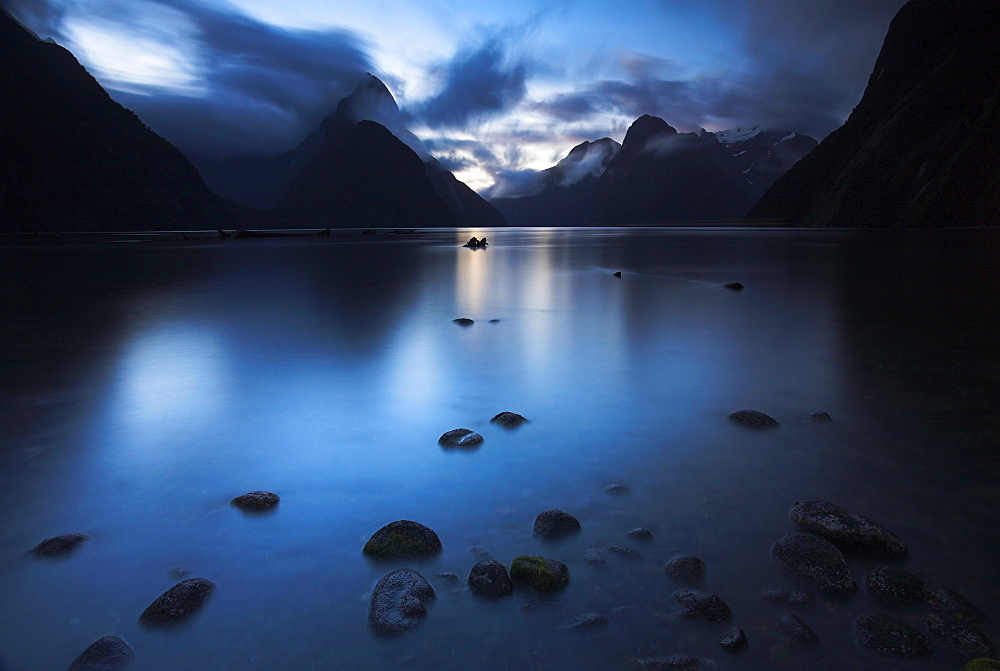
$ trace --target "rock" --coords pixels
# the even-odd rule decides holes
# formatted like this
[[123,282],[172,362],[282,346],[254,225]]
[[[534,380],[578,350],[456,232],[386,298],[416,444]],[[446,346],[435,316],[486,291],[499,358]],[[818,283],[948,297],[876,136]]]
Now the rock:
[[609,620],[605,615],[595,612],[589,612],[580,615],[575,618],[566,625],[567,629],[580,630],[594,630],[606,628],[609,624]]
[[731,611],[728,605],[718,596],[699,590],[683,590],[673,593],[673,599],[682,607],[678,614],[682,617],[689,619],[703,619],[715,622],[723,622],[731,616]]
[[458,574],[451,572],[440,572],[432,574],[432,578],[433,578],[445,581],[458,581]]
[[613,273],[613,276],[617,278],[621,278],[622,277],[622,273],[621,271],[617,271]]
[[653,539],[653,534],[647,528],[634,528],[625,533],[627,536],[638,541],[647,542],[651,542]]
[[741,291],[745,286],[738,282],[732,282],[730,283],[723,284],[723,287],[735,291]]
[[376,531],[363,547],[363,554],[373,558],[386,559],[421,557],[433,555],[442,550],[442,545],[436,533],[425,525],[410,520],[400,520],[388,524]]
[[700,662],[696,657],[685,654],[674,654],[676,655],[635,659],[631,660],[633,667],[645,671],[697,671],[700,667]]
[[727,652],[733,653],[748,645],[747,639],[744,631],[737,626],[731,626],[723,635],[719,641],[720,646]]
[[855,629],[862,645],[886,656],[907,658],[927,656],[932,653],[931,643],[919,630],[890,616],[878,613],[870,613],[857,618]]
[[474,320],[467,318],[458,318],[451,320],[456,324],[463,327],[467,327],[472,325],[475,323]]
[[266,491],[258,490],[233,498],[230,503],[234,506],[248,512],[264,512],[272,509],[280,502],[280,497],[276,494]]
[[513,592],[513,584],[506,568],[501,562],[492,559],[488,559],[479,562],[473,566],[468,579],[468,583],[471,591],[478,596],[493,599],[498,599],[510,596]]
[[832,503],[814,500],[796,502],[790,509],[789,516],[803,530],[826,538],[842,549],[852,552],[891,559],[897,559],[907,555],[907,547],[903,539],[860,513],[849,511]]
[[513,429],[518,427],[527,422],[526,418],[519,414],[513,412],[505,411],[496,415],[491,419],[491,423],[497,424],[506,429]]
[[924,624],[933,636],[940,641],[944,647],[961,658],[968,659],[983,657],[987,658],[996,656],[996,651],[991,641],[974,625],[965,621],[944,616],[939,613],[931,613],[925,617]]
[[968,662],[963,668],[962,671],[1000,671],[1000,660],[980,658]]
[[443,447],[454,448],[472,448],[477,447],[484,442],[484,437],[473,431],[463,428],[457,428],[444,433],[439,439],[438,443]]
[[611,484],[604,487],[604,491],[610,495],[615,496],[626,496],[631,494],[631,489],[626,485],[614,483],[616,484]]
[[418,625],[427,612],[426,604],[436,598],[435,592],[427,580],[418,572],[408,569],[397,569],[383,576],[375,586],[370,600],[368,620],[370,625],[378,635],[398,634],[412,629]]
[[946,589],[938,589],[932,593],[928,601],[934,610],[953,619],[966,620],[972,622],[977,622],[984,618],[981,611],[959,594]]
[[593,568],[599,569],[603,569],[607,567],[607,563],[605,559],[597,549],[588,549],[583,552],[582,558],[585,564]]
[[180,580],[186,577],[192,573],[192,569],[186,566],[176,566],[171,568],[168,572],[168,576],[172,579],[176,580]]
[[43,557],[53,557],[67,554],[71,552],[83,542],[89,540],[89,536],[84,534],[76,533],[70,533],[47,539],[39,543],[32,551],[36,556]]
[[796,590],[766,590],[761,593],[762,597],[768,600],[791,605],[811,605],[813,602],[813,597],[808,593]]
[[134,652],[126,642],[117,636],[105,636],[92,644],[82,653],[76,659],[70,666],[68,671],[118,671],[128,666],[134,660]]
[[767,428],[780,426],[775,419],[764,413],[754,410],[741,410],[728,415],[728,419],[738,424],[755,428]]
[[580,522],[573,516],[563,511],[555,509],[541,511],[536,517],[533,528],[533,534],[546,538],[556,538],[581,531]]
[[176,584],[151,603],[140,616],[139,620],[141,624],[148,626],[160,626],[178,623],[188,618],[198,611],[212,594],[216,587],[216,582],[203,578],[190,578]]
[[814,412],[806,414],[806,417],[808,420],[820,423],[831,422],[832,418],[828,413],[824,412]]
[[533,600],[521,604],[518,608],[518,614],[523,617],[548,616],[553,615],[562,609],[562,604],[557,601],[545,600]]
[[630,560],[641,560],[640,554],[628,547],[617,543],[607,543],[604,547],[607,551],[611,552],[620,557]]
[[797,532],[781,537],[772,548],[772,555],[786,567],[812,580],[823,590],[832,593],[846,593],[856,591],[857,585],[841,552],[827,540],[813,534]]
[[488,323],[494,323],[492,324],[499,323],[502,321],[500,319],[495,318],[489,320]]
[[539,591],[555,591],[563,588],[569,583],[569,571],[565,564],[552,559],[535,556],[522,555],[514,559],[510,572],[512,579],[517,583],[529,586]]
[[783,613],[778,616],[777,621],[780,629],[786,636],[796,643],[801,644],[813,644],[819,642],[819,636],[803,620],[794,614],[790,613]]
[[889,566],[882,566],[871,571],[866,580],[866,584],[871,592],[883,602],[890,605],[904,605],[920,603],[925,599],[925,588],[923,582],[916,576],[901,568]]
[[704,562],[699,558],[685,553],[679,553],[673,557],[665,564],[664,569],[668,576],[676,582],[684,584],[695,584],[700,582],[704,572],[705,566]]

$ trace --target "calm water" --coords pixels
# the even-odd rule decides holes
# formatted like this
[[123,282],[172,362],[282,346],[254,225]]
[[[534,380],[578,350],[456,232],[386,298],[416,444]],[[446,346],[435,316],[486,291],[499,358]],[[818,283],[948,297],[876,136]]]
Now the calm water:
[[[1000,235],[997,231],[880,232],[732,230],[511,229],[486,232],[493,246],[479,251],[458,246],[476,231],[435,231],[409,236],[338,233],[328,238],[180,242],[173,236],[83,236],[0,242],[3,279],[0,423],[0,653],[13,671],[62,669],[101,635],[116,634],[132,644],[136,669],[618,669],[635,657],[686,652],[700,656],[704,668],[849,669],[888,668],[855,642],[853,620],[878,607],[862,582],[876,561],[850,559],[862,588],[848,599],[830,599],[773,565],[770,544],[793,529],[786,512],[796,500],[819,497],[862,512],[907,538],[911,555],[900,564],[936,586],[962,592],[991,618],[982,628],[1000,642],[1000,461]],[[498,603],[475,599],[464,586],[479,545],[507,565],[518,554],[543,554],[568,564],[572,580],[553,611],[526,617],[518,606],[537,597],[524,591]],[[458,582],[431,579],[439,597],[417,630],[394,640],[378,639],[366,626],[368,597],[379,576],[398,566],[460,575]],[[680,550],[701,556],[708,566],[703,588],[726,599],[751,648],[731,657],[715,643],[726,625],[676,619],[664,562]],[[173,584],[179,566],[219,583],[214,597],[188,625],[165,632],[142,629],[136,620],[147,604]],[[437,531],[445,550],[433,560],[373,564],[359,550],[374,530],[396,519],[416,519]],[[815,650],[795,650],[772,624],[779,608],[760,599],[761,589],[806,586],[818,603],[794,609],[823,639]],[[578,516],[584,531],[565,541],[546,544],[530,535],[535,514],[553,506]],[[92,539],[66,560],[44,561],[24,554],[45,537],[83,532]],[[249,518],[228,505],[229,498],[257,488],[278,492],[283,499],[275,514]],[[641,563],[608,558],[605,572],[585,567],[580,553],[608,542],[624,543],[642,553]],[[783,426],[762,434],[730,424],[725,415],[747,407],[776,417]],[[486,443],[472,452],[444,451],[436,438],[457,426],[480,431]],[[606,631],[583,634],[562,628],[574,615],[599,610],[612,620]],[[488,421],[504,409],[524,414],[532,423],[510,433]],[[898,669],[954,668],[957,661],[937,651],[929,661],[891,663]],[[637,525],[652,530],[653,543],[631,542],[624,533]],[[927,610],[915,606],[893,614],[918,626]],[[603,491],[611,483],[627,484],[633,495],[614,499]],[[805,421],[813,410],[831,413],[831,425]],[[738,294],[719,286],[733,280],[747,286]],[[459,316],[477,320],[466,329],[451,322]]]

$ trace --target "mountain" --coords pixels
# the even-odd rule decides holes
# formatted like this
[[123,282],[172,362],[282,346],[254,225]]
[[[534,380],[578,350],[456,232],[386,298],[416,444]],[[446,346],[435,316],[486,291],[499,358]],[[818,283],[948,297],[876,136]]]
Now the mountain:
[[0,226],[4,230],[126,230],[215,228],[230,220],[226,206],[209,190],[194,167],[176,148],[144,126],[133,113],[112,100],[94,78],[88,74],[70,52],[52,42],[41,41],[5,12],[0,10]]
[[538,172],[531,184],[513,193],[494,187],[487,189],[483,195],[501,212],[509,224],[515,226],[581,226],[585,224],[593,203],[595,186],[606,168],[622,145],[609,138],[604,138],[591,142],[583,142],[572,149],[569,154],[554,166]]
[[744,177],[748,193],[754,201],[758,200],[774,182],[779,177],[817,146],[817,141],[809,136],[789,131],[764,128],[757,126],[748,129],[740,128],[712,133],[716,140],[722,143],[735,163],[737,169]]
[[723,144],[709,133],[679,133],[662,119],[645,114],[635,121],[628,130],[621,147],[597,182],[595,189],[595,202],[587,223],[593,225],[625,225],[647,223],[688,222],[724,222],[741,218],[754,202],[747,192],[746,183]]
[[[318,209],[303,200],[315,196],[316,204],[330,200],[321,193],[302,189],[306,182],[320,190],[323,179],[316,176],[325,169],[316,160],[316,156],[346,160],[346,156],[337,149],[354,126],[363,121],[374,122],[383,127],[422,162],[432,193],[445,202],[451,214],[451,223],[423,224],[439,226],[502,226],[506,224],[498,211],[442,166],[428,151],[421,141],[406,127],[405,118],[388,89],[376,76],[370,75],[347,97],[341,100],[333,113],[324,118],[319,127],[294,149],[273,157],[236,157],[220,161],[195,158],[207,180],[217,192],[238,202],[261,208],[277,207],[284,212],[304,212]],[[392,143],[379,135],[378,146],[396,156],[404,154],[398,147],[387,149]],[[331,172],[346,175],[350,172],[347,166],[327,166]],[[359,153],[357,160],[366,161]],[[372,133],[370,128],[360,134]],[[382,171],[390,170],[388,163]],[[331,187],[340,194],[339,187]]]
[[826,138],[816,149],[775,182],[749,214],[747,219],[784,222],[805,226],[872,227],[936,227],[1000,225],[1000,154],[990,140],[1000,125],[1000,16],[996,0],[909,0],[892,20],[863,97],[843,126]]

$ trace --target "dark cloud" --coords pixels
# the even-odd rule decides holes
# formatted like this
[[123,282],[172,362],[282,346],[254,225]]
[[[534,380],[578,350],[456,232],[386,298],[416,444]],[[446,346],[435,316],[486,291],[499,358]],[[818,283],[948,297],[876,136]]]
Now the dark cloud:
[[492,36],[476,49],[459,52],[445,65],[438,69],[443,81],[443,89],[438,93],[410,112],[429,127],[462,127],[471,122],[506,111],[520,102],[526,93],[527,65],[522,61],[511,62],[505,51],[503,36]]
[[[292,30],[273,26],[215,4],[210,5],[190,0],[147,0],[153,5],[160,5],[179,13],[195,27],[200,40],[190,47],[203,67],[198,72],[206,93],[202,96],[155,91],[148,95],[133,85],[126,92],[106,85],[114,99],[136,112],[146,124],[188,153],[219,157],[234,154],[275,153],[292,147],[316,127],[373,67],[364,43],[352,33],[340,30]],[[13,13],[38,32],[50,35],[71,47],[70,36],[62,34],[60,7],[72,5],[72,0],[45,2],[25,0],[9,2]],[[137,13],[109,3],[99,18],[114,23],[116,30],[148,31]]]

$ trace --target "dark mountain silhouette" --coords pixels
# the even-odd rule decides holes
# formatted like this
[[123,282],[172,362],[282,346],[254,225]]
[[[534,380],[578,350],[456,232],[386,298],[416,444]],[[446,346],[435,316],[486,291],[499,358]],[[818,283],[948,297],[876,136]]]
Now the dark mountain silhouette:
[[[433,192],[448,205],[453,220],[451,224],[436,223],[432,225],[505,226],[502,215],[432,157],[419,139],[405,127],[405,119],[388,89],[378,78],[370,75],[350,95],[339,102],[336,110],[322,121],[319,127],[294,149],[273,157],[236,157],[220,161],[195,158],[207,181],[221,194],[238,202],[261,208],[278,206],[279,210],[303,212],[317,210],[304,201],[312,194],[300,188],[306,180],[317,189],[323,180],[315,176],[323,168],[313,161],[320,152],[328,159],[335,154],[343,161],[347,158],[340,152],[323,150],[342,143],[343,138],[361,121],[373,121],[384,127],[403,145],[411,150],[422,161]],[[316,192],[317,203],[330,200]],[[382,138],[379,146],[384,148],[390,145]],[[347,174],[346,165],[335,169]]]
[[775,182],[748,216],[750,220],[778,221],[807,226],[868,227],[935,227],[1000,225],[1000,153],[989,139],[1000,125],[1000,14],[996,0],[910,0],[894,17],[862,99],[843,126],[825,139],[816,149]]
[[758,126],[747,129],[740,128],[712,133],[714,137],[724,145],[746,181],[747,192],[754,201],[758,200],[774,182],[778,178],[817,146],[817,141],[809,136],[789,131],[764,128]]
[[488,189],[485,194],[491,204],[498,208],[511,226],[581,226],[585,224],[593,204],[595,187],[600,177],[621,146],[609,137],[591,142],[583,142],[572,149],[567,156],[554,166],[538,172],[537,178],[528,190],[512,196],[491,196],[502,191]]
[[68,51],[52,42],[41,41],[6,13],[0,10],[0,227],[4,230],[122,230],[214,228],[229,221],[228,209],[205,185],[194,166],[174,147],[146,127],[133,113],[112,100]]
[[594,225],[619,225],[680,222],[724,222],[738,219],[745,214],[753,202],[746,189],[746,181],[737,169],[726,148],[709,133],[679,133],[660,118],[644,114],[631,125],[618,152],[612,160],[596,185],[595,202],[588,223]]

